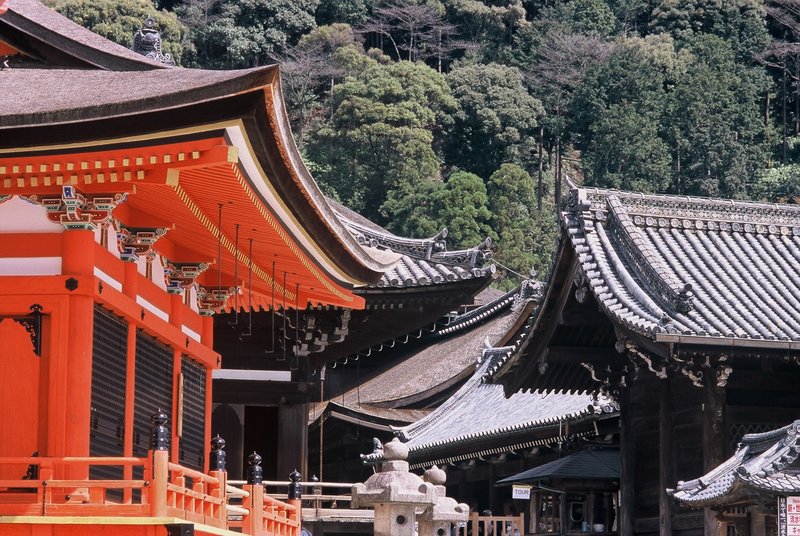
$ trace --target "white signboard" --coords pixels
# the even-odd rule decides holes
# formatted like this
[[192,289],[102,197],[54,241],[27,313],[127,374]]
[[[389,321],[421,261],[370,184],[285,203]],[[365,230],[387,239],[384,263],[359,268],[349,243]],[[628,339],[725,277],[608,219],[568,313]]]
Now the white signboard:
[[791,496],[787,497],[779,497],[778,507],[779,527],[779,534],[782,536],[800,536],[800,496]]
[[516,484],[512,486],[512,499],[530,499],[531,485],[520,485]]

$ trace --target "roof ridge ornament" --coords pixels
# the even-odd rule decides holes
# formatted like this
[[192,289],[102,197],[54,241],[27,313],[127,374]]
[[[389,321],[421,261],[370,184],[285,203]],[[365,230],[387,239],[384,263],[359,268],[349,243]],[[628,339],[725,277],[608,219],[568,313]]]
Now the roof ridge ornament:
[[132,43],[131,49],[135,52],[166,65],[174,66],[175,64],[171,54],[162,52],[162,41],[160,32],[155,27],[155,21],[152,16],[148,16],[144,23],[145,25],[134,33]]

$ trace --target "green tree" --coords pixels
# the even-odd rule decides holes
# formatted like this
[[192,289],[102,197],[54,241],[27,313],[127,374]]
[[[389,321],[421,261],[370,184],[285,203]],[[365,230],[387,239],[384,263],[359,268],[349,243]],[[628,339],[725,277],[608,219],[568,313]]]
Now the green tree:
[[[542,274],[551,259],[558,230],[555,208],[551,200],[551,196],[546,196],[541,212],[536,209],[535,188],[534,180],[525,170],[514,164],[504,164],[490,176],[487,187],[491,217],[491,224],[497,239],[494,247],[496,259],[504,266],[519,274],[527,274],[532,267]],[[516,283],[517,279],[508,277],[502,287],[512,288]],[[551,174],[547,174],[545,187],[550,191],[553,187],[553,179]]]
[[47,0],[47,5],[78,24],[125,47],[131,46],[134,33],[142,28],[146,19],[151,16],[156,23],[156,27],[161,33],[163,52],[171,55],[177,65],[182,65],[185,42],[186,29],[172,12],[159,11],[151,0],[94,0],[90,2],[83,0]]
[[490,226],[491,214],[487,206],[488,202],[487,189],[483,180],[475,174],[462,171],[455,171],[448,179],[443,188],[438,193],[438,203],[437,220],[449,229],[448,237],[456,246],[464,248],[473,247],[480,243],[488,236],[494,235]]
[[797,203],[800,199],[800,165],[796,164],[790,164],[760,171],[757,175],[751,193],[753,199],[771,202]]
[[188,3],[177,11],[190,26],[190,36],[196,50],[195,64],[208,68],[233,68],[254,67],[270,63],[272,54],[277,53],[296,43],[301,36],[316,27],[314,14],[320,0],[229,0],[223,1],[219,0],[211,4]]
[[281,65],[282,83],[293,131],[299,146],[303,147],[305,140],[305,133],[311,122],[320,115],[323,98],[327,96],[336,83],[347,76],[354,75],[375,64],[375,60],[366,55],[361,45],[357,43],[352,28],[346,24],[338,23],[332,25],[319,27],[301,38],[296,46],[288,48],[285,53],[271,56]]
[[424,181],[413,185],[404,181],[399,187],[388,192],[387,199],[381,207],[381,212],[388,222],[387,228],[398,235],[412,237],[430,237],[436,235],[445,225],[439,219],[441,193],[445,185],[439,181]]
[[648,192],[657,192],[664,191],[670,186],[670,156],[668,147],[658,134],[659,123],[652,117],[638,112],[632,104],[628,103],[612,104],[607,108],[598,122],[592,126],[592,145],[587,167],[592,172],[587,183],[628,190]]
[[316,20],[319,25],[330,25],[336,23],[344,23],[354,25],[361,23],[365,20],[368,14],[368,10],[365,0],[320,0],[319,6],[316,11]]
[[715,35],[729,42],[739,60],[749,61],[755,54],[764,50],[769,43],[769,36],[764,21],[764,3],[758,0],[664,0],[653,10],[651,27],[654,33],[667,32],[680,41],[686,42],[696,35],[709,34]]
[[381,209],[392,190],[411,191],[422,182],[439,180],[439,160],[436,151],[442,128],[449,122],[450,113],[455,109],[455,103],[446,84],[440,75],[425,65],[405,62],[386,65],[376,64],[334,88],[331,103],[332,117],[309,137],[307,155],[321,167],[317,178],[324,187],[336,192],[344,203],[362,214],[379,222],[392,221],[394,213],[389,208]]
[[517,31],[524,28],[529,24],[526,18],[526,11],[521,0],[440,0],[445,8],[446,19],[457,27],[461,38],[479,48],[479,56],[486,61],[494,61],[505,47],[511,43]]
[[693,58],[671,95],[671,112],[666,130],[670,133],[675,173],[673,189],[679,193],[733,197],[746,197],[749,185],[758,170],[766,167],[769,155],[769,148],[766,142],[767,133],[760,110],[761,97],[765,92],[768,83],[762,69],[737,64],[731,44],[716,35],[702,35],[691,41],[689,49]]
[[576,145],[583,151],[582,167],[587,176],[587,182],[596,186],[630,188],[652,192],[662,191],[669,185],[670,161],[668,149],[661,137],[661,132],[667,98],[664,67],[658,63],[651,49],[643,46],[641,41],[633,40],[617,45],[604,64],[600,64],[587,75],[577,90],[571,107],[573,111],[571,128]]
[[518,69],[498,64],[468,65],[454,69],[446,78],[458,103],[458,110],[454,115],[453,125],[447,140],[446,161],[486,178],[504,162],[524,163],[535,146],[534,136],[538,118],[543,112],[541,103],[529,94],[522,82],[522,75]]
[[572,28],[575,33],[592,37],[607,37],[611,35],[615,32],[617,22],[614,13],[604,0],[574,0],[572,3]]

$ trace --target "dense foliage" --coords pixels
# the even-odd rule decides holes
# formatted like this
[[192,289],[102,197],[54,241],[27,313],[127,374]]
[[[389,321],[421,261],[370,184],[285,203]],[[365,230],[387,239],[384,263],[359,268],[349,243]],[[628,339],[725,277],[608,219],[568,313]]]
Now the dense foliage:
[[800,195],[800,20],[795,0],[372,0],[158,0],[50,0],[58,11],[125,45],[146,14],[153,14],[164,35],[165,48],[183,65],[210,68],[246,68],[280,61],[296,138],[314,174],[327,193],[396,233],[427,237],[448,226],[451,247],[471,247],[491,236],[496,260],[512,274],[546,267],[557,230],[556,202],[568,176],[574,182],[639,191],[793,201]]

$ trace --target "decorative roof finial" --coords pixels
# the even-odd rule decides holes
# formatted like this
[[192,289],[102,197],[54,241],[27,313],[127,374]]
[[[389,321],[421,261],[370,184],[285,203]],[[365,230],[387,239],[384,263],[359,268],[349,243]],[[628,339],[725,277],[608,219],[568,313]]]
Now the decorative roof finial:
[[132,45],[131,49],[135,52],[167,65],[175,65],[174,61],[171,55],[162,53],[162,44],[160,32],[155,29],[155,21],[152,17],[148,16],[144,23],[143,27],[134,33]]

